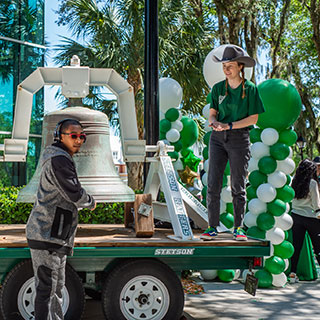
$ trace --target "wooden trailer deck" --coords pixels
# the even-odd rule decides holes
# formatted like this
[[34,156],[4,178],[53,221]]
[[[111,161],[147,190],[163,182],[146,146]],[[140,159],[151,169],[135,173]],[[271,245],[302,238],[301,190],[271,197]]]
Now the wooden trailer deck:
[[[205,247],[209,246],[219,247],[223,246],[242,247],[269,247],[269,242],[249,238],[248,241],[234,241],[231,233],[220,233],[217,238],[212,241],[175,241],[168,238],[167,235],[173,235],[173,229],[155,229],[154,237],[148,238],[137,238],[133,229],[124,227],[124,225],[104,224],[79,224],[75,241],[75,247],[191,247]],[[14,225],[8,225],[0,224],[0,248],[22,248],[28,246],[25,235],[25,225],[20,224]],[[194,229],[194,236],[199,240],[200,233],[197,233]]]

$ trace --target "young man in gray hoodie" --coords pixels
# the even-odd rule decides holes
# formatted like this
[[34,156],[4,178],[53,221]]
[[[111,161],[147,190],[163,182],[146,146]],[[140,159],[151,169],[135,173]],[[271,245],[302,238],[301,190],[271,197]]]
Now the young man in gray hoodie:
[[64,119],[58,123],[54,135],[55,143],[45,148],[41,160],[42,168],[36,200],[27,223],[26,234],[31,253],[32,260],[35,277],[36,294],[35,303],[35,320],[63,320],[62,303],[62,292],[65,282],[65,273],[66,257],[72,253],[78,221],[78,208],[84,208],[95,209],[95,200],[82,188],[77,176],[75,165],[72,156],[79,151],[86,138],[82,126],[79,121],[72,119]]

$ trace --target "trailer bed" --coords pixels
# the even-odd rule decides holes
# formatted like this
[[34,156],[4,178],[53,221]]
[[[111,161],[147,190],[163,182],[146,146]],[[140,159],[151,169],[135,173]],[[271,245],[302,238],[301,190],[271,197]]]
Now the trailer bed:
[[[250,246],[265,247],[269,247],[269,242],[249,238],[248,241],[234,241],[231,233],[220,233],[217,238],[212,241],[205,241],[199,240],[200,233],[193,232],[196,240],[190,241],[177,241],[169,239],[167,235],[173,235],[172,229],[155,229],[154,237],[148,238],[137,238],[133,229],[126,228],[122,225],[106,224],[79,224],[75,240],[75,247],[188,247],[192,246],[203,247],[216,247],[225,246],[246,247]],[[25,235],[25,225],[20,224],[14,225],[8,225],[0,224],[0,247],[4,248],[17,247],[28,247]]]

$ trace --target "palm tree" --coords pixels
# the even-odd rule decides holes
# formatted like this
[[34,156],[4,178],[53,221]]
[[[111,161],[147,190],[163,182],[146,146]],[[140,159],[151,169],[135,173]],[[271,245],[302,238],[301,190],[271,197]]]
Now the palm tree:
[[[57,49],[56,62],[62,65],[67,64],[73,54],[77,54],[84,65],[97,68],[113,68],[123,76],[132,86],[134,90],[139,139],[143,139],[143,86],[144,64],[144,0],[114,0],[103,4],[99,1],[89,0],[63,0],[59,8],[60,17],[58,23],[68,25],[74,36],[82,42],[64,38]],[[212,34],[204,19],[194,15],[194,9],[188,1],[178,0],[159,0],[159,59],[161,76],[169,76],[177,80],[184,89],[184,108],[197,115],[205,103],[206,86],[202,76],[202,66],[204,59],[210,48]],[[133,163],[128,163],[128,175],[129,185],[135,189],[141,188],[142,168],[141,164]]]

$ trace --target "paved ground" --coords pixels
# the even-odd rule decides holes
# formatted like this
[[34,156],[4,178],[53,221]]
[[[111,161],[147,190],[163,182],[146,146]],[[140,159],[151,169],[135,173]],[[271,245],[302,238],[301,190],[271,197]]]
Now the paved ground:
[[[186,319],[205,320],[232,320],[236,319],[247,320],[264,320],[268,319],[275,320],[293,320],[297,319],[312,320],[320,320],[320,280],[312,282],[302,282],[293,285],[287,284],[285,288],[263,289],[258,289],[255,297],[251,296],[243,290],[243,285],[237,281],[231,283],[211,282],[198,282],[204,285],[205,294],[196,296],[188,295],[186,301],[184,310]],[[99,302],[88,300],[84,320],[104,320],[101,308]]]
[[[251,296],[243,290],[243,284],[237,281],[231,283],[211,282],[197,282],[203,285],[206,294],[198,295],[188,295],[185,304],[184,313],[186,320],[233,320],[237,319],[244,320],[294,320],[298,319],[303,320],[320,320],[320,280],[311,282],[302,282],[293,285],[287,284],[285,288],[262,289],[258,289],[255,297]],[[101,307],[101,302],[88,299],[86,305],[86,310],[83,320],[104,320],[103,313]]]

